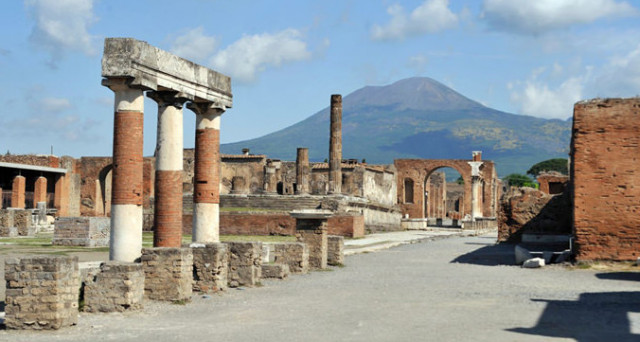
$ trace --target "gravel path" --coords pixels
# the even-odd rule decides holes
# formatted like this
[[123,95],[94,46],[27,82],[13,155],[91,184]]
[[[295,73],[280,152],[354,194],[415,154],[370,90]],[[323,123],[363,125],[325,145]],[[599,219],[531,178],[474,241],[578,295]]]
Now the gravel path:
[[637,273],[601,273],[591,270],[570,270],[557,266],[540,269],[526,269],[504,264],[512,262],[512,246],[493,246],[494,236],[457,237],[402,246],[379,252],[348,256],[346,267],[292,277],[284,281],[264,281],[264,287],[241,290],[232,290],[207,298],[198,295],[186,306],[158,303],[146,303],[145,312],[125,314],[81,314],[78,326],[54,332],[30,332],[0,331],[0,341],[172,341],[181,340],[206,341],[490,341],[640,341],[640,280]]

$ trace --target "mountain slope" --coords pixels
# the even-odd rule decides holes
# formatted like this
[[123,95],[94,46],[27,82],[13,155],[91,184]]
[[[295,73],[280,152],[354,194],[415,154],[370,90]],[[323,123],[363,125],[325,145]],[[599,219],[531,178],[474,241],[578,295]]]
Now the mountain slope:
[[[368,163],[391,163],[397,158],[470,159],[472,150],[483,150],[483,159],[495,160],[500,175],[516,172],[524,173],[530,166],[542,160],[557,157],[566,157],[569,145],[571,123],[567,121],[544,119],[501,112],[484,106],[429,78],[409,78],[384,86],[368,86],[355,91],[343,98],[343,158],[366,159]],[[328,157],[329,123],[329,107],[296,124],[259,138],[222,145],[222,153],[238,153],[246,146],[254,153],[287,160],[295,160],[296,147],[308,147],[311,161],[321,161]]]

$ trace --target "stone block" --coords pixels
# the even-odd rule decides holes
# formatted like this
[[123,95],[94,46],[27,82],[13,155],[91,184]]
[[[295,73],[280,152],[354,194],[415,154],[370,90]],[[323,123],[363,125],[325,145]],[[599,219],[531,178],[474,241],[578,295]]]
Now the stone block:
[[8,329],[26,330],[56,329],[77,324],[78,316],[78,299],[79,277],[77,257],[55,256],[30,256],[32,257],[12,258],[5,260],[6,297],[5,310],[5,324]]
[[327,255],[327,261],[328,265],[337,266],[344,264],[344,236],[332,236],[327,237],[328,248]]
[[53,245],[75,246],[96,247],[100,247],[109,246],[110,232],[110,217],[59,217],[54,224],[54,236],[52,240]]
[[228,283],[230,287],[249,286],[254,286],[261,280],[262,250],[262,242],[228,242],[227,245],[229,249],[229,264]]
[[262,278],[271,278],[284,279],[288,277],[289,273],[289,268],[287,264],[262,264]]
[[221,291],[227,288],[228,279],[229,252],[226,244],[220,243],[213,243],[209,244],[192,244],[193,262],[193,291],[204,292],[204,293]]
[[144,248],[142,251],[141,261],[145,275],[144,288],[144,292],[145,298],[162,301],[181,301],[190,300],[192,294],[193,272],[193,256],[191,248],[174,248],[159,247],[155,248]]
[[545,260],[542,258],[532,258],[525,261],[522,266],[524,268],[539,268],[545,266]]
[[273,245],[274,249],[274,262],[278,264],[287,264],[290,271],[290,273],[305,274],[309,272],[309,253],[307,245],[301,242],[297,242],[293,243],[278,243]]
[[118,312],[138,310],[142,309],[143,305],[145,277],[142,264],[136,263],[131,263],[110,261],[101,264],[99,272],[92,281],[87,281],[84,287],[84,311],[89,312]]
[[533,258],[532,254],[526,249],[518,245],[516,245],[514,250],[515,254],[515,261],[517,265],[522,265],[525,261]]
[[323,269],[327,267],[327,251],[328,247],[327,238],[327,232],[326,225],[315,229],[297,229],[296,236],[299,242],[303,242],[307,245],[309,252],[309,263],[310,269]]

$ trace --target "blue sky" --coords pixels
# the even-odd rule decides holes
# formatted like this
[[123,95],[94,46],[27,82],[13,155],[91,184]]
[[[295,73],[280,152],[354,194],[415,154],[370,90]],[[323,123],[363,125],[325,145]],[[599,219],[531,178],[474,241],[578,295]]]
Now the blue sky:
[[[421,0],[409,1],[367,0],[280,1],[216,0],[149,1],[141,0],[18,0],[3,2],[0,24],[3,37],[0,41],[0,152],[49,154],[52,144],[56,155],[89,156],[112,154],[113,92],[100,85],[100,64],[104,37],[134,37],[231,76],[235,105],[222,116],[221,142],[234,142],[260,136],[296,123],[329,105],[330,94],[339,93],[345,95],[365,85],[384,85],[407,77],[428,76],[485,105],[507,112],[549,118],[569,118],[575,101],[596,97],[628,97],[640,95],[640,3],[617,0]],[[145,103],[145,156],[154,154],[157,105],[148,99]],[[185,147],[193,147],[195,115],[185,108]]]

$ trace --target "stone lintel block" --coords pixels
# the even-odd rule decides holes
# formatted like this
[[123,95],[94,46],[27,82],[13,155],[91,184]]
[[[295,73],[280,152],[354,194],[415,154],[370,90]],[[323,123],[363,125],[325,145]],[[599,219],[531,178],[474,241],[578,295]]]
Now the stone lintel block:
[[139,310],[143,308],[144,288],[145,278],[142,264],[138,263],[133,263],[113,261],[109,261],[101,264],[100,271],[93,280],[86,283],[84,289],[84,298],[85,304],[84,311],[89,312],[118,312]]
[[204,292],[215,292],[227,289],[228,279],[229,251],[227,245],[223,243],[211,243],[209,244],[192,244],[193,262],[193,275],[194,279],[193,286],[193,291]]
[[288,277],[289,273],[289,268],[287,264],[262,264],[262,278],[269,278],[284,279]]
[[274,262],[280,264],[287,264],[291,273],[304,274],[308,273],[309,269],[309,250],[306,244],[301,242],[292,242],[290,243],[280,243],[274,244]]
[[155,47],[146,42],[130,38],[106,38],[105,41],[102,62],[102,77],[109,78],[131,78],[130,86],[151,90],[170,90],[178,92],[180,96],[196,102],[210,102],[219,108],[225,109],[232,107],[232,97],[230,77],[224,75]]
[[145,297],[152,300],[167,301],[179,301],[190,300],[192,294],[193,272],[193,256],[191,248],[177,248],[158,247],[154,248],[145,248],[142,250],[141,261],[145,275],[144,286]]
[[27,329],[31,330],[56,329],[77,324],[78,316],[78,296],[79,280],[78,261],[77,257],[55,256],[32,256],[28,257],[5,259],[5,275],[7,287],[6,291],[5,324],[8,329]]
[[262,252],[262,242],[226,242],[229,249],[229,260],[228,281],[229,287],[248,286],[254,286],[258,284],[261,278]]
[[328,251],[327,260],[328,265],[337,266],[344,265],[344,236],[337,236],[331,235],[327,237]]

